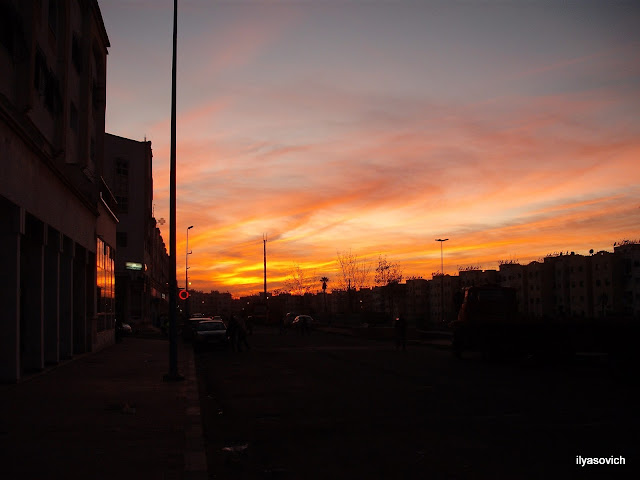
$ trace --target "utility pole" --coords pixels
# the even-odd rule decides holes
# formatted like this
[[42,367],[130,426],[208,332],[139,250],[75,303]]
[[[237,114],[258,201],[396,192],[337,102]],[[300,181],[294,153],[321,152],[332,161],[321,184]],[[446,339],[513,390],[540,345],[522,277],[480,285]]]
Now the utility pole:
[[176,246],[176,66],[177,44],[177,0],[174,0],[173,33],[172,81],[171,118],[170,174],[170,250],[169,293],[169,372],[164,377],[164,381],[177,381],[184,380],[183,376],[178,373],[177,362],[177,303]]
[[189,269],[188,262],[188,257],[192,252],[189,251],[189,230],[193,228],[193,225],[187,228],[186,233],[186,244],[185,267],[185,292],[187,293],[185,301],[185,318],[187,321],[190,317],[190,306],[189,293],[188,270]]
[[263,248],[264,270],[264,294],[265,310],[266,316],[265,323],[269,324],[268,323],[269,317],[269,310],[267,298],[267,268],[266,251],[267,235],[263,233]]

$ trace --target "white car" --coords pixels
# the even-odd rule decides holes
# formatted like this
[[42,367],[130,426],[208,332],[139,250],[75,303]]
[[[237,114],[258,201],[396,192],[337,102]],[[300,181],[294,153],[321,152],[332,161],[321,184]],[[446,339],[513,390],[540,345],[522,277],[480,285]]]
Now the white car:
[[194,327],[193,334],[193,341],[196,346],[215,345],[226,346],[228,341],[227,334],[227,330],[225,324],[221,320],[211,319],[198,322]]
[[294,328],[299,328],[303,332],[309,332],[312,326],[314,321],[312,317],[308,315],[299,315],[294,318],[291,326]]
[[212,320],[211,317],[192,316],[184,323],[182,330],[183,337],[185,340],[189,340],[193,338],[193,334],[195,330],[195,326],[199,323],[203,321]]

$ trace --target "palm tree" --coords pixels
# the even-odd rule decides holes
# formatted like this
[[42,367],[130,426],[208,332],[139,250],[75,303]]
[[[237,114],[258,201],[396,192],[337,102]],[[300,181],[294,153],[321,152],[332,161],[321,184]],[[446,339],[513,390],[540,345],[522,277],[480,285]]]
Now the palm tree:
[[326,314],[326,296],[327,282],[329,282],[329,278],[325,276],[324,276],[320,278],[321,283],[322,281],[322,286],[324,302],[324,308]]

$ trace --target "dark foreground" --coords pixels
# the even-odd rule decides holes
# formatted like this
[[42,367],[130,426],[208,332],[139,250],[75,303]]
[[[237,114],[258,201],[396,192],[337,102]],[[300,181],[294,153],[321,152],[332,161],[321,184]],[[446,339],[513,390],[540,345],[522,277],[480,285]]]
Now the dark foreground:
[[[581,358],[564,365],[538,365],[522,359],[515,362],[488,362],[473,356],[458,361],[448,351],[427,346],[410,346],[408,352],[396,351],[390,343],[320,332],[305,337],[263,328],[249,338],[250,352],[208,351],[196,354],[210,478],[334,478],[559,478],[581,478],[594,472],[605,478],[622,478],[639,466],[638,388],[625,379],[612,378],[605,363],[597,358]],[[576,465],[576,457],[624,457],[626,465]]]
[[130,338],[96,353],[81,355],[39,374],[34,373],[19,384],[0,385],[0,480],[44,480],[59,479],[70,480],[153,479],[174,480],[207,478],[197,404],[193,356],[187,345],[179,344],[179,370],[186,376],[182,382],[166,382],[163,378],[168,371],[168,341],[157,333],[144,338]]

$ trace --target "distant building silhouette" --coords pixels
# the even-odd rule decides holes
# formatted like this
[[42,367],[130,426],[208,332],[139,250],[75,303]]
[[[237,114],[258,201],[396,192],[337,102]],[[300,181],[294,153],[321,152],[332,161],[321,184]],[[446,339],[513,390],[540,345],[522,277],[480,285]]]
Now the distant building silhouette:
[[109,42],[97,1],[32,1],[5,0],[0,3],[1,32],[0,40],[0,157],[2,164],[0,179],[0,261],[2,265],[0,300],[3,309],[0,340],[0,381],[18,381],[26,372],[36,371],[76,354],[96,350],[114,342],[114,266],[116,239],[115,201],[103,176],[103,162],[106,92],[106,59]]
[[621,296],[620,301],[623,313],[626,315],[631,315],[635,318],[640,317],[640,243],[629,243],[620,245],[614,247],[614,255],[620,260]]
[[[587,256],[573,253],[548,255],[543,261],[535,261],[525,265],[514,262],[507,262],[500,265],[498,270],[469,269],[460,271],[458,275],[434,275],[432,279],[412,278],[397,286],[397,296],[394,300],[395,308],[405,312],[410,324],[423,328],[443,328],[457,316],[462,288],[471,286],[490,284],[513,287],[516,291],[519,312],[532,318],[558,319],[564,317],[579,319],[623,317],[640,318],[640,243],[627,242],[614,247],[614,252],[601,251]],[[388,319],[391,314],[381,286],[350,291],[336,289],[326,293],[326,298],[320,289],[315,295],[302,297],[286,293],[274,296],[271,302],[283,304],[286,311],[297,310],[301,313],[308,313],[312,308],[319,312],[324,312],[325,299],[329,314],[351,322],[373,322]]]

